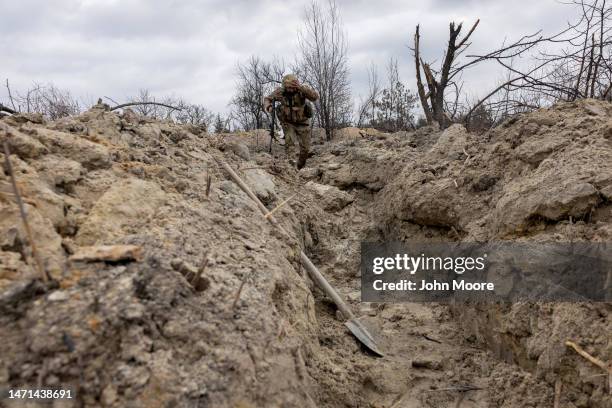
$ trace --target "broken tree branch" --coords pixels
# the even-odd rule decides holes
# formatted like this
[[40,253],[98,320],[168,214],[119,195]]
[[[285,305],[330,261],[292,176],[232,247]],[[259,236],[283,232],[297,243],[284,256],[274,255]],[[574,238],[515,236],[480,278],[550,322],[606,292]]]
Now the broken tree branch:
[[428,96],[425,91],[421,76],[420,44],[420,25],[416,25],[416,31],[414,37],[414,56],[416,73],[417,87],[419,97],[426,120],[428,125],[433,124],[433,119],[430,106],[427,100]]
[[480,21],[480,19],[477,19],[475,23],[474,23],[472,27],[464,38],[456,47],[456,49],[458,49],[464,45],[470,37],[475,30],[478,25]]
[[580,355],[589,361],[593,364],[608,372],[612,372],[612,367],[601,360],[597,358],[592,356],[588,353],[581,347],[575,343],[571,341],[565,341],[565,345],[572,348]]
[[155,105],[164,107],[175,110],[181,111],[183,109],[178,107],[177,107],[157,102],[128,102],[130,103],[126,103],[115,106],[109,109],[112,111],[122,108],[139,105]]
[[14,114],[18,113],[18,112],[4,105],[0,104],[0,111],[4,111],[10,113],[10,114]]
[[12,106],[13,112],[8,112],[11,113],[16,113],[17,109],[15,105],[14,101],[10,87],[8,77],[6,80],[6,86],[8,94],[8,96]]
[[565,345],[574,349],[577,353],[590,362],[608,373],[608,391],[612,396],[612,362],[607,363],[597,358],[592,356],[588,353],[581,347],[575,343],[569,340],[565,342]]

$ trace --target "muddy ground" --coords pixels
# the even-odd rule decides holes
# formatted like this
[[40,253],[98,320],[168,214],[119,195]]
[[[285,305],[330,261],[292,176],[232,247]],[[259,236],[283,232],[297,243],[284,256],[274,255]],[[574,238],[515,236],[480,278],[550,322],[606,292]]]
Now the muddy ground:
[[[563,345],[572,339],[597,359],[612,361],[611,304],[524,303],[507,306],[456,306],[430,303],[390,304],[360,303],[359,250],[360,241],[417,240],[422,242],[507,240],[524,241],[610,241],[612,234],[612,105],[590,100],[556,106],[512,119],[483,135],[470,134],[458,124],[442,132],[429,128],[387,135],[371,129],[343,129],[334,142],[315,145],[307,167],[298,172],[289,165],[279,146],[269,155],[264,131],[235,135],[211,135],[192,127],[151,121],[128,111],[118,114],[98,106],[79,116],[48,122],[34,115],[6,117],[0,120],[0,141],[8,140],[12,162],[49,283],[40,282],[6,170],[0,173],[0,354],[0,387],[64,386],[75,390],[76,398],[52,406],[159,407],[554,407],[555,393],[561,407],[610,407],[612,402],[606,373]],[[377,336],[385,357],[372,356],[350,335],[333,303],[313,285],[298,260],[303,249]],[[224,159],[243,177],[270,210],[291,196],[291,200],[274,214],[291,236],[277,232],[216,162]],[[119,261],[81,260],[83,252],[102,245],[133,245],[142,253]],[[3,400],[0,405],[11,407],[24,404]]]

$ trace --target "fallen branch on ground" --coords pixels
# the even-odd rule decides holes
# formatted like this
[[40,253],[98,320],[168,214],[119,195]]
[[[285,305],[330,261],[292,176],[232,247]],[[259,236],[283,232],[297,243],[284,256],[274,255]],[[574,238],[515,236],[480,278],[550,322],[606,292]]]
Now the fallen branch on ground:
[[565,342],[565,345],[574,349],[577,353],[590,362],[608,373],[608,380],[609,392],[612,396],[612,362],[607,363],[597,358],[592,356],[588,353],[581,347],[575,343],[569,340]]
[[0,104],[0,111],[4,111],[10,113],[10,114],[14,114],[18,113],[18,112],[4,105]]
[[571,341],[565,341],[565,345],[570,347],[574,349],[577,353],[589,361],[593,364],[599,367],[604,370],[608,371],[612,373],[612,369],[610,365],[597,358],[592,356],[588,353],[585,350],[575,343]]

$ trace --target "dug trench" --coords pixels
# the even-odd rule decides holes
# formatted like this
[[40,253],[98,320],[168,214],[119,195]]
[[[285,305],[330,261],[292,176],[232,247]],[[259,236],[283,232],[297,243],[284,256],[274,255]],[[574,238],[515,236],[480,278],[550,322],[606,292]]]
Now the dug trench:
[[[610,304],[522,303],[505,306],[453,306],[431,303],[360,303],[359,254],[361,241],[415,240],[420,242],[508,240],[523,241],[609,241],[612,234],[612,105],[588,100],[560,105],[509,120],[484,135],[471,134],[457,124],[442,132],[429,128],[387,135],[371,129],[343,129],[333,142],[316,145],[306,167],[297,173],[281,154],[264,152],[261,132],[213,136],[190,127],[148,120],[129,111],[117,115],[99,106],[79,116],[46,123],[41,117],[17,115],[0,120],[0,142],[6,139],[37,246],[53,284],[40,284],[5,169],[0,175],[0,341],[0,386],[64,386],[75,390],[76,398],[60,406],[363,407],[552,407],[557,399],[560,407],[608,407],[612,402],[605,373],[564,345],[570,339],[604,362],[612,360]],[[377,358],[350,335],[334,304],[313,284],[299,262],[299,251],[304,250],[375,335],[385,355]],[[266,221],[250,198],[217,166],[215,158],[228,161],[290,234],[281,234]],[[120,263],[105,257],[100,245],[117,245],[116,251],[139,248],[137,256],[125,253]]]

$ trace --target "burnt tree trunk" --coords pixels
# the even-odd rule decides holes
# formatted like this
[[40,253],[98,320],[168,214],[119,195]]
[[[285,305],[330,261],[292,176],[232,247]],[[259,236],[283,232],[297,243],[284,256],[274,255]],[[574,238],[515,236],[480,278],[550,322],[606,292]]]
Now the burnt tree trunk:
[[[456,26],[452,21],[449,26],[449,38],[447,47],[438,80],[430,65],[424,62],[420,57],[419,42],[420,38],[419,27],[417,24],[415,36],[415,45],[414,50],[416,70],[417,87],[424,113],[428,123],[437,122],[442,129],[450,126],[451,120],[445,110],[445,90],[451,84],[450,79],[458,72],[451,73],[455,59],[459,50],[466,45],[467,41],[474,31],[479,23],[478,19],[464,38],[459,41],[459,37],[462,27],[461,23]],[[420,73],[422,67],[428,89],[427,95],[425,92]]]
[[414,55],[416,72],[417,88],[419,97],[423,110],[428,126],[433,124],[433,118],[431,110],[427,101],[427,95],[425,91],[421,76],[421,71],[420,48],[419,50],[420,40],[419,25],[417,25],[415,34],[414,39]]

